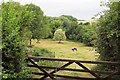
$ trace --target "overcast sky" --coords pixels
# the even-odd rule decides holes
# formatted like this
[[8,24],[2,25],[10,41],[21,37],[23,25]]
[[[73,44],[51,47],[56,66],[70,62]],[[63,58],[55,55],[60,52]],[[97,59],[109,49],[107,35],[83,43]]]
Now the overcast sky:
[[39,6],[40,6],[40,7],[44,12],[45,15],[50,16],[54,16],[67,15],[71,15],[77,18],[78,19],[90,20],[91,18],[92,17],[96,14],[106,9],[104,8],[106,7],[101,7],[100,5],[100,1],[102,0],[15,0],[13,1],[18,1],[22,4],[34,3],[35,4]]

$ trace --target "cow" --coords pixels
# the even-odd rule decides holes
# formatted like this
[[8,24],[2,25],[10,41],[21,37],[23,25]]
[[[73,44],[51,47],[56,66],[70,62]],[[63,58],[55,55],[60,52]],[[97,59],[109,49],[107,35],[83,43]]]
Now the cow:
[[75,51],[77,51],[77,48],[72,48],[73,53]]

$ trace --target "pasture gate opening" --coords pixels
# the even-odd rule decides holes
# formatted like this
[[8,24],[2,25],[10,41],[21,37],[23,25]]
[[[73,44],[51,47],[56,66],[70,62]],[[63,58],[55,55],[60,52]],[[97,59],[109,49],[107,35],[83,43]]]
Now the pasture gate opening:
[[[37,78],[31,78],[31,80],[47,80],[48,76],[49,78],[49,80],[58,80],[57,78],[60,77],[58,78],[62,78],[66,79],[65,78],[69,80],[112,80],[112,76],[113,77],[116,75],[120,75],[120,72],[116,71],[95,71],[91,70],[84,65],[83,63],[92,64],[99,64],[110,65],[114,65],[114,66],[118,65],[116,66],[120,65],[120,62],[103,61],[87,61],[81,60],[65,59],[61,59],[51,58],[47,58],[32,56],[28,55],[27,57],[27,61],[30,63],[26,65],[31,68],[38,68],[41,72],[42,70],[42,73],[38,72],[34,72],[33,70],[32,74],[41,76],[43,77]],[[90,73],[94,78],[83,77],[77,76],[62,75],[54,74],[60,71],[62,70],[65,71],[83,72]],[[63,66],[57,67],[51,67],[39,65],[35,62],[36,60],[39,61],[41,60],[50,61],[66,62],[68,63],[61,65]],[[77,69],[69,68],[65,68],[72,64],[74,63],[76,64],[80,67],[84,69]],[[96,73],[103,74],[107,74],[106,76],[102,77]],[[49,72],[46,70],[44,69],[51,69],[54,71]],[[64,80],[62,79],[61,79],[60,80]]]

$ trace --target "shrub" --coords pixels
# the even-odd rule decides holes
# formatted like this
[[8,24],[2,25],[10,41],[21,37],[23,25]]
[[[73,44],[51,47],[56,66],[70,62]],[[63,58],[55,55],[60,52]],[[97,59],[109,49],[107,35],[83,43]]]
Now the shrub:
[[[32,55],[35,56],[44,57],[48,57],[55,58],[55,54],[54,53],[47,50],[47,49],[33,48],[32,51]],[[59,62],[55,62],[51,61],[40,60],[40,62],[39,60],[37,64],[40,65],[48,66],[52,67],[55,66],[59,66],[61,64]]]
[[25,16],[22,15],[24,10],[23,6],[18,3],[19,2],[14,2],[10,1],[10,2],[3,3],[1,4],[2,10],[2,22],[1,20],[2,24],[2,36],[1,34],[2,38],[2,68],[3,66],[2,73],[2,77],[8,80],[13,80],[14,77],[14,80],[19,80],[19,78],[25,78],[27,77],[27,73],[25,67],[26,67],[25,63],[24,59],[25,61],[25,45],[26,47],[25,40],[25,32],[26,34],[25,26],[23,26],[23,22],[26,21],[22,18]]
[[32,50],[32,55],[35,56],[48,57],[55,57],[55,54],[51,52],[46,49],[34,48]]

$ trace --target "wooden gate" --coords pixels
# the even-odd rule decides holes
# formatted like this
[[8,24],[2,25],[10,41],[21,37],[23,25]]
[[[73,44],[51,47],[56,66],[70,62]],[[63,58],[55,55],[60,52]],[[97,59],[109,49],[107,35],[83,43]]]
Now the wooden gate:
[[[38,78],[32,78],[32,80],[44,80],[48,78],[48,77],[53,80],[59,80],[57,79],[58,77],[63,78],[68,78],[68,80],[112,80],[112,76],[113,77],[116,75],[120,75],[120,72],[116,71],[94,71],[87,68],[83,63],[92,64],[98,64],[111,65],[116,66],[120,65],[120,62],[103,61],[86,61],[80,60],[64,59],[48,58],[38,57],[32,56],[28,56],[27,61],[29,61],[29,64],[27,66],[31,68],[38,68],[41,72],[42,70],[42,73],[38,72],[33,72],[31,73],[35,75],[39,75],[41,76],[42,74],[42,77]],[[68,71],[83,72],[90,73],[93,77],[94,78],[82,77],[78,76],[60,75],[54,73],[61,71],[60,70]],[[44,66],[40,65],[40,66],[34,61],[38,61],[39,60],[54,61],[62,62],[66,62],[67,63],[63,64],[59,67],[52,67]],[[80,69],[66,68],[66,67],[74,63],[76,64],[80,67],[84,69]],[[103,74],[107,74],[106,76],[102,77],[96,73]],[[49,72],[46,70],[44,69],[51,69],[54,71]],[[62,80],[64,79],[59,79]]]

